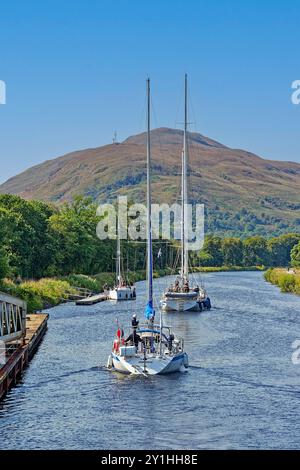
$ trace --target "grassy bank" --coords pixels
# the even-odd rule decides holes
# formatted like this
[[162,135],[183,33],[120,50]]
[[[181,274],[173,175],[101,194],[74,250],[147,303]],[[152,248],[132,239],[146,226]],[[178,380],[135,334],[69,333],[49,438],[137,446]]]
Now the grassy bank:
[[76,292],[67,281],[50,278],[45,278],[36,281],[32,280],[23,282],[19,284],[14,283],[12,280],[7,279],[3,280],[0,286],[0,290],[1,290],[9,294],[22,299],[26,301],[29,313],[45,308],[54,306],[60,304],[63,300],[68,298],[69,294],[76,293]]
[[193,272],[201,272],[205,273],[218,272],[233,272],[238,271],[236,272],[247,271],[265,271],[266,267],[264,266],[252,266],[248,267],[236,266],[221,266],[219,267],[196,267],[192,268]]
[[[91,276],[75,274],[58,278],[45,278],[38,280],[25,281],[18,284],[9,279],[4,279],[0,285],[0,290],[14,296],[22,299],[27,302],[28,309],[28,313],[30,313],[58,305],[68,298],[70,294],[76,294],[76,287],[85,288],[90,290],[95,293],[101,292],[105,283],[112,287],[115,282],[115,273],[101,273],[95,276]],[[135,282],[144,280],[146,276],[145,270],[129,273],[128,278],[131,282]],[[166,269],[153,272],[155,278],[171,274],[170,270]]]
[[300,295],[300,269],[294,269],[289,272],[283,268],[272,268],[267,270],[264,276],[267,281],[279,287],[282,292],[288,293],[292,293]]

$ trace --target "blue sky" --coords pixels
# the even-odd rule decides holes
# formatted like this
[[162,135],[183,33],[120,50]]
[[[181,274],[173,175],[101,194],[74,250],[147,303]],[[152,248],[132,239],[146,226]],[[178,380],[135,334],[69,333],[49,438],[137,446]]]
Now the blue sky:
[[0,3],[0,80],[5,80],[7,87],[7,105],[0,105],[0,147],[1,167],[0,182],[33,165],[74,150],[110,143],[116,129],[120,140],[144,130],[145,80],[148,74],[151,78],[154,112],[153,126],[180,127],[183,93],[183,74],[189,74],[193,129],[232,147],[248,150],[267,158],[300,161],[300,107],[291,103],[291,83],[300,77],[299,32],[300,4],[299,0],[204,0],[97,0],[72,0],[13,1]]

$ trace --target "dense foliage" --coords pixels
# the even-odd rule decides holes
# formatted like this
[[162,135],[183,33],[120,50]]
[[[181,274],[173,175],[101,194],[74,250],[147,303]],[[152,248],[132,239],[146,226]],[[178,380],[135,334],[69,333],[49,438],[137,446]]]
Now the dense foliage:
[[300,242],[292,248],[291,253],[291,257],[292,265],[296,267],[300,267]]
[[[299,211],[299,205],[290,204],[278,198],[266,197],[259,200],[259,205],[255,208],[253,207],[248,209],[244,208],[240,210],[235,206],[227,208],[222,207],[222,202],[205,209],[205,227],[206,233],[213,233],[223,237],[230,236],[239,238],[243,238],[253,236],[269,236],[266,234],[271,233],[275,236],[279,236],[289,232],[299,231],[300,225],[300,218],[294,217],[296,211]],[[288,214],[293,216],[289,218]],[[280,208],[280,213],[277,212]]]
[[[300,234],[286,234],[278,237],[269,239],[259,236],[247,238],[243,240],[236,238],[223,238],[216,236],[209,236],[205,238],[204,246],[199,255],[199,263],[203,266],[242,266],[246,267],[257,266],[288,266],[292,263],[295,263],[298,258],[300,263]],[[194,263],[197,261],[194,258]]]
[[[16,280],[37,279],[45,277],[56,277],[68,282],[72,286],[83,287],[96,291],[106,282],[112,283],[114,277],[111,273],[115,271],[116,244],[114,240],[100,241],[96,234],[96,227],[99,219],[96,214],[96,204],[89,198],[77,197],[72,204],[65,204],[59,207],[39,201],[27,201],[15,195],[0,195],[0,278],[9,277]],[[145,243],[124,243],[122,248],[124,271],[128,271],[128,277],[135,280],[138,272],[141,279],[145,277]],[[176,248],[171,246],[160,258],[156,264],[156,269],[161,269],[174,259]],[[161,245],[158,243],[154,245],[154,254],[156,258]],[[97,274],[96,278],[88,277]]]
[[92,274],[101,271],[111,271],[114,248],[114,244],[110,241],[101,242],[96,236],[96,227],[98,220],[96,214],[96,207],[89,198],[77,197],[72,205],[66,204],[59,209],[52,205],[37,201],[26,201],[17,196],[11,195],[0,195],[0,239],[1,243],[0,266],[8,264],[6,271],[10,270],[10,275],[19,275],[23,278],[38,278],[49,276],[66,275],[72,273]]
[[[72,204],[65,204],[61,207],[38,201],[27,201],[15,195],[0,195],[0,278],[6,277],[28,279],[39,279],[43,277],[58,277],[67,280],[72,284],[84,287],[93,287],[94,281],[78,275],[92,275],[114,271],[116,242],[112,240],[100,241],[96,235],[96,227],[99,220],[96,214],[96,204],[89,198],[77,197]],[[240,266],[245,267],[258,266],[285,266],[300,263],[300,234],[287,234],[276,238],[269,239],[259,236],[243,239],[228,237],[223,238],[211,235],[206,237],[203,249],[198,253],[191,253],[191,262],[196,267]],[[143,271],[145,267],[145,244],[131,242],[123,245],[124,270],[131,272]],[[177,249],[176,245],[162,243],[154,243],[155,269],[164,269],[175,264]],[[157,257],[159,250],[163,256]],[[292,261],[290,256],[292,249]]]

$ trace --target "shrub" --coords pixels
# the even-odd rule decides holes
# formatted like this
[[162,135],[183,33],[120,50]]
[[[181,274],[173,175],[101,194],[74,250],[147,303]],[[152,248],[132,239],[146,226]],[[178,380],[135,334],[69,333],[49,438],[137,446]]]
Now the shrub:
[[282,274],[279,278],[279,286],[282,292],[291,292],[291,293],[295,291],[296,279],[294,275],[292,274]]
[[294,292],[299,295],[300,295],[300,276],[298,275],[299,276],[295,276],[295,285]]
[[100,282],[95,278],[93,278],[89,276],[81,274],[71,274],[71,275],[64,277],[60,278],[63,280],[66,280],[71,286],[88,289],[92,291],[93,292],[97,292],[101,290],[102,286]]
[[292,274],[288,273],[284,270],[276,268],[272,268],[265,272],[265,280],[280,287],[281,291],[283,292],[300,294],[300,276],[297,274]]
[[14,284],[12,280],[4,280],[2,284],[4,291],[21,299],[27,301],[27,308],[29,313],[39,310],[43,308],[58,305],[62,300],[67,299],[69,293],[75,293],[75,290],[71,288],[70,284],[65,281],[54,279],[47,278],[36,281],[26,281],[18,285]]
[[264,274],[264,277],[267,282],[273,282],[271,281],[273,270],[273,268],[268,269]]
[[99,288],[99,289],[101,292],[105,283],[112,287],[115,283],[116,275],[113,273],[112,273],[105,272],[94,275],[93,278],[97,281]]

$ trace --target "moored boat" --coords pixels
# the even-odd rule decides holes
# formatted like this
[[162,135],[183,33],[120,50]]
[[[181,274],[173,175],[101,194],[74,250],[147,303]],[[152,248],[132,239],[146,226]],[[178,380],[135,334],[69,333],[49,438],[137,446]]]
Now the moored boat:
[[108,298],[111,300],[121,301],[132,300],[136,299],[136,291],[135,286],[131,286],[127,285],[122,285],[122,281],[112,289],[109,290]]
[[116,268],[116,282],[113,288],[108,290],[108,300],[122,301],[135,300],[136,298],[136,289],[134,285],[131,285],[122,273],[122,268],[121,243],[119,235],[120,232],[119,221],[118,219],[117,234],[117,245]]

